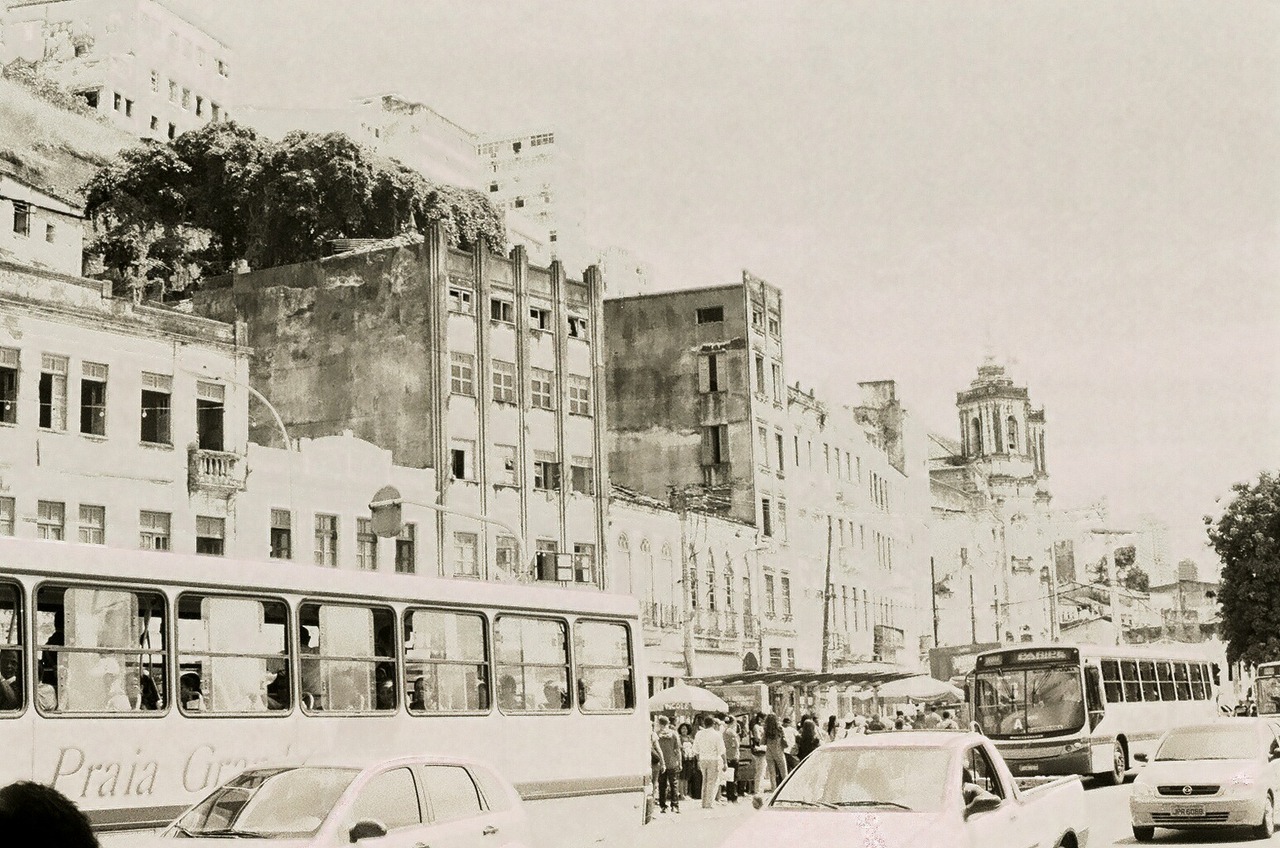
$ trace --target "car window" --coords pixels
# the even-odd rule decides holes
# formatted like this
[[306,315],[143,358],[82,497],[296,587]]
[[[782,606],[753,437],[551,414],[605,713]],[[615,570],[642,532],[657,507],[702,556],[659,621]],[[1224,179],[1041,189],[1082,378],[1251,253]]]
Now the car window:
[[433,765],[423,767],[424,779],[431,805],[433,821],[442,822],[455,820],[479,815],[481,811],[479,795],[475,785],[465,768],[458,766]]
[[487,769],[482,767],[471,766],[471,775],[481,790],[487,809],[494,812],[505,811],[511,807],[510,795],[506,787],[498,777]]
[[966,755],[965,763],[967,772],[963,777],[965,782],[976,784],[985,791],[1004,799],[1005,793],[994,767],[982,746],[974,746]]
[[389,830],[422,823],[422,820],[416,784],[409,768],[397,768],[375,776],[362,788],[352,808],[351,823],[363,820],[374,820],[380,822]]

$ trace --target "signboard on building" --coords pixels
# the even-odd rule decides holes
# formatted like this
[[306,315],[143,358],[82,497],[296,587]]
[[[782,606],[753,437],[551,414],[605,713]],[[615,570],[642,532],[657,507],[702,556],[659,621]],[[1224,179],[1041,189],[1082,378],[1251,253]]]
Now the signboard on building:
[[737,684],[713,687],[709,687],[710,691],[722,698],[728,705],[730,713],[735,715],[752,714],[766,711],[766,707],[769,703],[768,694],[768,687],[764,684]]

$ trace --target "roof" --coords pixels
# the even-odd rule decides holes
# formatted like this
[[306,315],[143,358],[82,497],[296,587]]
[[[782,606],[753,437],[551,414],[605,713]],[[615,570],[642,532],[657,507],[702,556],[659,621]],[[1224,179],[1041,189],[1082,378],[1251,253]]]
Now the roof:
[[830,749],[848,747],[940,748],[947,749],[963,748],[986,739],[982,735],[967,731],[935,731],[891,731],[857,734],[836,740],[822,747]]
[[796,669],[780,669],[733,673],[719,676],[702,678],[698,685],[713,686],[760,683],[768,685],[790,685],[809,686],[840,685],[848,686],[861,685],[876,685],[920,675],[918,671],[908,670],[893,664],[871,662],[825,672]]

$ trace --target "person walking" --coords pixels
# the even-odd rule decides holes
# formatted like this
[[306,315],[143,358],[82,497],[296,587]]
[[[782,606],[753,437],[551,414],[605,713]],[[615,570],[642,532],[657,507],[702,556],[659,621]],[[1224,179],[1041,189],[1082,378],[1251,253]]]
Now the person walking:
[[812,719],[805,719],[797,739],[797,757],[800,762],[821,745],[821,741],[816,724]]
[[736,722],[733,716],[729,715],[725,720],[722,735],[724,740],[726,768],[724,784],[724,794],[726,801],[736,803],[738,796],[737,790],[736,773],[740,750],[739,739]]
[[673,812],[679,812],[679,796],[677,786],[677,777],[681,772],[683,764],[680,737],[672,727],[666,716],[658,716],[657,740],[661,769],[658,781],[659,809],[665,813],[669,807]]
[[829,743],[835,741],[838,737],[838,729],[839,727],[836,715],[832,714],[828,718],[825,729],[824,741]]
[[723,767],[725,752],[724,736],[715,730],[713,717],[707,716],[703,721],[703,728],[695,735],[694,748],[701,777],[701,805],[705,810],[713,807],[719,775]]
[[762,794],[766,769],[766,761],[767,749],[764,731],[765,720],[763,714],[757,713],[751,725],[749,735],[749,741],[754,767],[754,794]]
[[788,765],[785,754],[786,738],[783,732],[783,726],[778,720],[776,714],[771,713],[766,717],[764,727],[764,734],[766,746],[766,760],[773,787],[777,787],[788,773]]

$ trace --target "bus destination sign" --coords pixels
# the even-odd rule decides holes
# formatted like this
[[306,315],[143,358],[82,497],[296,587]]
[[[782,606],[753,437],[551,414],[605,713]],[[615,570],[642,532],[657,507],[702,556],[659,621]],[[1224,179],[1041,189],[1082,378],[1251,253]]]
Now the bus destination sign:
[[1077,648],[1063,648],[1043,648],[1019,650],[1009,650],[980,655],[977,659],[976,666],[977,670],[1007,668],[1020,666],[1054,664],[1079,664],[1079,652]]

